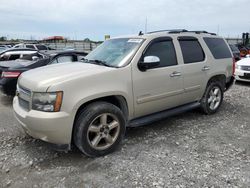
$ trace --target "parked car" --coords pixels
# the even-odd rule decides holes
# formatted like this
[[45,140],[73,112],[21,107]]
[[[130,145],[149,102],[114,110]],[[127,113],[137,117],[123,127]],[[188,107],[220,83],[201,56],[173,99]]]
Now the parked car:
[[55,65],[40,68],[23,73],[18,80],[17,96],[14,98],[13,105],[15,116],[26,132],[33,137],[48,142],[70,149],[71,144],[75,144],[81,152],[92,157],[105,155],[115,150],[122,142],[127,127],[144,125],[177,113],[200,107],[205,114],[214,114],[220,107],[223,100],[223,93],[234,83],[233,72],[233,56],[226,41],[222,38],[210,33],[199,31],[175,30],[177,31],[160,31],[128,37],[123,37],[107,40],[85,57],[84,62]]
[[249,55],[247,56],[236,63],[235,78],[236,80],[241,81],[250,82],[250,59]]
[[8,49],[4,51],[1,53],[0,54],[0,61],[8,61],[15,60],[21,58],[26,55],[33,54],[35,54],[39,51],[35,50],[29,49],[24,48],[26,49]]
[[0,53],[6,50],[8,49],[4,47],[0,47]]
[[12,47],[15,48],[29,48],[30,49],[41,50],[39,51],[44,50],[42,51],[49,50],[55,50],[51,48],[46,46],[47,45],[39,44],[18,44]]
[[9,45],[0,45],[0,48],[6,48],[7,49],[12,47]]
[[[8,61],[4,61],[0,62],[0,89],[4,94],[9,95],[15,95],[16,91],[17,80],[22,73],[29,70],[47,65],[62,63],[67,62],[74,62],[79,61],[87,55],[87,53],[83,52],[73,51],[69,51],[71,52],[62,52],[54,54],[42,54],[38,52],[35,54],[27,55],[25,56],[21,59],[10,62]],[[43,73],[46,74],[46,71]]]
[[239,61],[241,59],[241,55],[239,50],[236,45],[230,44],[229,45],[231,50],[236,61]]

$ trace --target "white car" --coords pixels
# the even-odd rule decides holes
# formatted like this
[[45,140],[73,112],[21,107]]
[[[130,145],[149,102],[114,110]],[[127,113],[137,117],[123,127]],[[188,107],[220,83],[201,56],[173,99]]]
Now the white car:
[[235,78],[236,80],[250,82],[250,57],[248,57],[243,59],[242,59],[236,63]]

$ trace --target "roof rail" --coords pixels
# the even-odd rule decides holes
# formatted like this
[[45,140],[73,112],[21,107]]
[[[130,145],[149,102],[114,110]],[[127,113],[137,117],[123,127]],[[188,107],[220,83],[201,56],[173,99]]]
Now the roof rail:
[[189,32],[193,32],[197,34],[205,33],[206,34],[216,35],[216,33],[212,33],[205,31],[201,31],[203,30],[199,31],[187,31]]
[[169,34],[180,33],[190,32],[198,34],[205,34],[216,35],[216,33],[212,33],[205,31],[201,31],[203,30],[199,31],[198,30],[196,31],[189,31],[185,29],[174,29],[170,30],[162,30],[154,31],[146,33],[147,34],[151,34],[161,32],[168,32]]
[[169,30],[160,30],[149,32],[146,34],[151,34],[161,32],[167,32],[169,33],[172,32],[170,33],[175,32],[187,32],[187,30],[183,29],[173,29]]

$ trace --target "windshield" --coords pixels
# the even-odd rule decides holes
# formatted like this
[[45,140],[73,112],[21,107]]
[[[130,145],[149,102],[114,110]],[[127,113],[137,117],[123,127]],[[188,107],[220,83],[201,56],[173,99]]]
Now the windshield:
[[118,39],[112,39],[108,40],[103,43],[92,52],[84,58],[88,61],[84,61],[87,62],[100,61],[105,63],[106,65],[114,67],[120,67],[124,65],[127,61],[137,50],[140,46],[143,41],[143,39],[129,38],[122,38]]

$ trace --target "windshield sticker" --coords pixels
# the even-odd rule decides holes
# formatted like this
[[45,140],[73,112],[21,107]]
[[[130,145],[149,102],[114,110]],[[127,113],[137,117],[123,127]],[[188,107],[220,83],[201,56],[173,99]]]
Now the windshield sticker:
[[133,43],[141,43],[143,39],[130,39],[126,42]]

